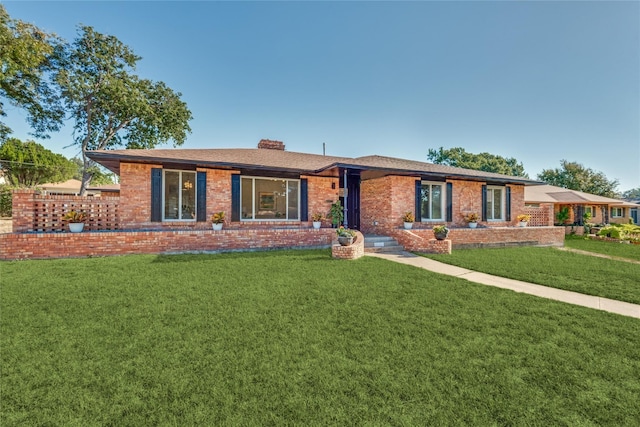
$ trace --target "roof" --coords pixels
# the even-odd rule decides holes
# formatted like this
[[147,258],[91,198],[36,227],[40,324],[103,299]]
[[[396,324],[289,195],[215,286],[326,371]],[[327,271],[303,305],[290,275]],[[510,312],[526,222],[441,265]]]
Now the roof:
[[617,206],[637,207],[638,205],[620,200],[596,195],[575,190],[568,189],[551,185],[539,185],[535,186],[527,186],[525,189],[524,198],[526,203],[548,203],[571,204],[601,204]]
[[39,187],[48,190],[62,189],[69,190],[75,190],[77,193],[80,189],[81,181],[76,179],[71,179],[61,182],[40,184]]
[[168,164],[166,163],[187,164],[198,167],[208,167],[291,172],[303,174],[325,174],[338,168],[356,169],[364,172],[373,172],[390,174],[421,175],[432,175],[450,178],[460,178],[507,183],[519,183],[527,185],[536,185],[542,183],[525,178],[416,161],[375,155],[355,158],[328,156],[271,149],[257,149],[238,148],[236,149],[205,149],[99,150],[86,152],[88,157],[118,174],[121,162]]

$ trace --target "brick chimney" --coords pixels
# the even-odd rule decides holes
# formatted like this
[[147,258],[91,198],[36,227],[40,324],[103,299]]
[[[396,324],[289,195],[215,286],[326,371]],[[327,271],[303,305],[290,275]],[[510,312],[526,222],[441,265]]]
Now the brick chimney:
[[262,139],[258,144],[258,148],[261,149],[266,149],[279,150],[283,151],[285,150],[285,146],[283,142],[281,141],[272,140],[266,139]]

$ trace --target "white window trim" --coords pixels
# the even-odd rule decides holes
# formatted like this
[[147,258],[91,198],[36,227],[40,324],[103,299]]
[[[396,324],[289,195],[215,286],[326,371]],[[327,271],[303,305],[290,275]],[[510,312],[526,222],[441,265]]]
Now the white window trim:
[[[487,222],[504,222],[506,217],[506,211],[505,213],[506,205],[505,201],[506,197],[506,187],[503,186],[487,185],[486,189],[487,191],[487,195],[486,200],[487,206],[483,207],[486,209],[487,217]],[[501,190],[501,201],[500,218],[489,218],[489,214],[493,215],[493,190]],[[489,202],[491,202],[492,208],[490,211],[489,207]]]
[[[297,179],[272,177],[256,176],[248,176],[242,175],[240,181],[240,199],[242,200],[245,179],[252,179],[252,186],[251,190],[252,198],[251,205],[252,203],[252,214],[253,218],[240,218],[241,222],[263,222],[267,221],[272,222],[300,222],[300,209],[301,187],[301,180]],[[287,191],[289,186],[288,181],[294,181],[298,183],[298,201],[297,205],[298,219],[288,219],[289,211],[289,192],[286,191],[286,218],[271,218],[267,219],[261,218],[255,218],[256,212],[255,187],[255,179],[263,180],[278,181],[283,181],[287,182]]]
[[[447,204],[446,197],[446,182],[438,181],[421,181],[421,186],[423,187],[426,185],[432,186],[433,185],[439,185],[441,188],[441,210],[440,214],[441,218],[437,219],[423,217],[421,211],[421,222],[440,222],[446,221],[446,208]],[[421,206],[422,208],[422,200],[420,200]],[[419,196],[422,197],[422,195]]]
[[[612,207],[611,210],[611,217],[614,218],[624,218],[625,216],[625,212],[623,207]],[[614,211],[619,211],[620,213],[620,215],[614,215]]]
[[[198,209],[197,208],[198,199],[197,194],[197,172],[188,170],[162,169],[162,203],[161,207],[162,213],[162,222],[196,222]],[[171,219],[173,218],[166,219],[165,216],[166,207],[165,202],[165,197],[166,193],[165,186],[165,172],[179,172],[179,188],[182,188],[182,180],[183,172],[190,173],[194,174],[195,197],[194,206],[195,218],[187,219]],[[178,204],[181,210],[182,202],[182,193],[180,190],[178,193]]]

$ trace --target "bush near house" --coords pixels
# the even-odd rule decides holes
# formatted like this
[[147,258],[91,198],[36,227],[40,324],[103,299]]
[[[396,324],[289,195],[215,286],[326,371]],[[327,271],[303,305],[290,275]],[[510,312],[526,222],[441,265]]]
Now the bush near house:
[[0,217],[12,217],[12,192],[13,188],[9,185],[0,185]]

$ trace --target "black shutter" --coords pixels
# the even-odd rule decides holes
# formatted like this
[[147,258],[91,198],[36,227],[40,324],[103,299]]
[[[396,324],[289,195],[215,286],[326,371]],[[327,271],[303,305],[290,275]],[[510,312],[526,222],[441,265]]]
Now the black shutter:
[[482,221],[487,221],[487,186],[483,184],[482,189],[482,217]]
[[197,176],[196,182],[197,202],[197,221],[203,222],[207,220],[206,215],[206,172],[197,171]]
[[162,222],[162,168],[151,168],[151,222]]
[[307,179],[301,179],[300,184],[301,182],[300,191],[300,221],[308,221],[308,192]]
[[421,181],[416,179],[415,184],[415,222],[421,222],[422,215],[421,210],[421,192],[422,188]]
[[511,221],[511,189],[510,187],[506,187],[506,202],[505,200],[506,206],[506,221]]
[[446,221],[448,222],[452,222],[453,212],[452,187],[452,183],[448,182],[447,184],[446,182]]
[[231,192],[232,206],[231,221],[240,221],[240,175],[236,174],[231,176]]

